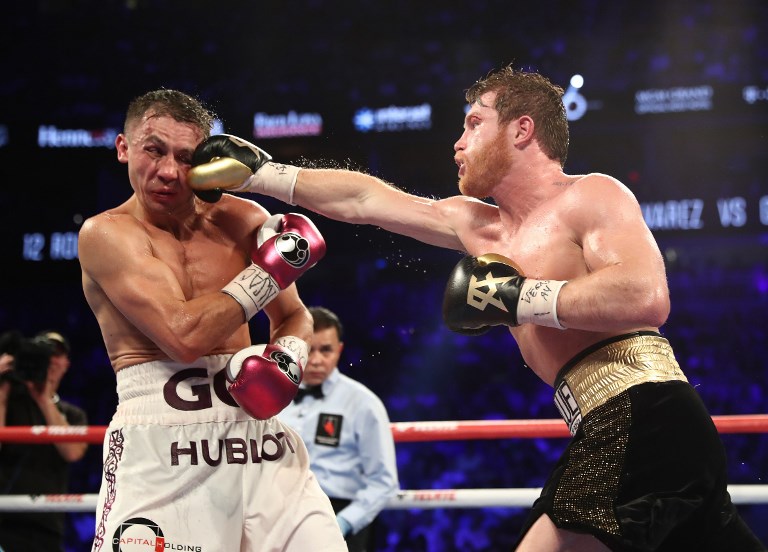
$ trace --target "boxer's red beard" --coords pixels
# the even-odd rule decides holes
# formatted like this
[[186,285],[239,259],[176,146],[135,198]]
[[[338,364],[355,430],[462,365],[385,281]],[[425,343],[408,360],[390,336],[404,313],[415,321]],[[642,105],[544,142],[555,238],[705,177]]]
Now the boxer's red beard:
[[484,146],[476,153],[475,158],[466,165],[466,172],[459,180],[459,190],[464,195],[481,199],[490,196],[493,189],[508,173],[510,169],[510,160],[507,153],[507,147],[508,141],[505,129],[499,129],[495,138]]

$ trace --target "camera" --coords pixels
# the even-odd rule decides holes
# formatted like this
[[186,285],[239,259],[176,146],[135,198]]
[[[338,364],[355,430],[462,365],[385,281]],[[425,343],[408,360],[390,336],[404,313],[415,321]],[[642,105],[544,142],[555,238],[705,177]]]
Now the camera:
[[14,369],[0,376],[2,378],[19,381],[42,382],[46,380],[51,357],[56,353],[56,342],[46,337],[25,338],[22,334],[16,331],[5,332],[0,337],[0,354],[6,353],[14,357]]

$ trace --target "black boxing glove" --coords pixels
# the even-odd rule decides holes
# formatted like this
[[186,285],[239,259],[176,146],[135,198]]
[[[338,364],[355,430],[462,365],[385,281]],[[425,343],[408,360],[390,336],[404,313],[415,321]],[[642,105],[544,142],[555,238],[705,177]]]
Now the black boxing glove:
[[556,311],[557,297],[566,281],[538,280],[525,277],[513,261],[499,254],[486,254],[479,257],[467,256],[458,263],[449,276],[443,298],[443,317],[446,324],[452,331],[469,335],[478,335],[497,325],[517,326],[527,322],[562,329],[566,329],[558,320]]
[[284,164],[272,163],[270,155],[253,144],[233,135],[221,134],[214,135],[200,143],[193,154],[192,167],[186,176],[189,184],[199,198],[208,202],[215,202],[219,200],[223,191],[244,191],[261,193],[291,204],[297,175],[300,168]]

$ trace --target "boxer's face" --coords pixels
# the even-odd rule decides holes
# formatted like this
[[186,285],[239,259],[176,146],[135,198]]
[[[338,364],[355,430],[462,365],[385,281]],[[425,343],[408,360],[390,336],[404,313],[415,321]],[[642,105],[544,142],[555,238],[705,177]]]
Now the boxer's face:
[[127,133],[119,135],[116,141],[118,160],[128,164],[129,178],[134,191],[143,205],[150,210],[160,210],[171,213],[191,205],[193,195],[186,181],[186,175],[189,170],[193,152],[203,138],[203,132],[193,125],[179,122],[169,117],[164,116],[156,117],[151,112],[129,128]]
[[332,327],[319,330],[314,333],[311,342],[308,364],[304,371],[303,378],[303,382],[308,385],[317,385],[323,382],[337,365],[343,348],[343,342],[339,341],[337,330]]
[[462,194],[470,197],[483,198],[490,196],[493,188],[506,176],[510,169],[510,162],[508,150],[507,125],[499,126],[498,112],[493,108],[496,92],[488,92],[472,105],[465,118],[464,131],[454,146],[456,163],[459,167],[459,189]]

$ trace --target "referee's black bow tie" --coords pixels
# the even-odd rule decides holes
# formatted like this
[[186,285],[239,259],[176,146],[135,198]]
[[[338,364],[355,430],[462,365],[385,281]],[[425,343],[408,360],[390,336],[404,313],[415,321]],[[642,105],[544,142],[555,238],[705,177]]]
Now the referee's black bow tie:
[[294,403],[300,403],[306,395],[312,396],[318,399],[324,397],[321,385],[317,385],[313,386],[302,387],[298,388],[297,393],[293,400]]

